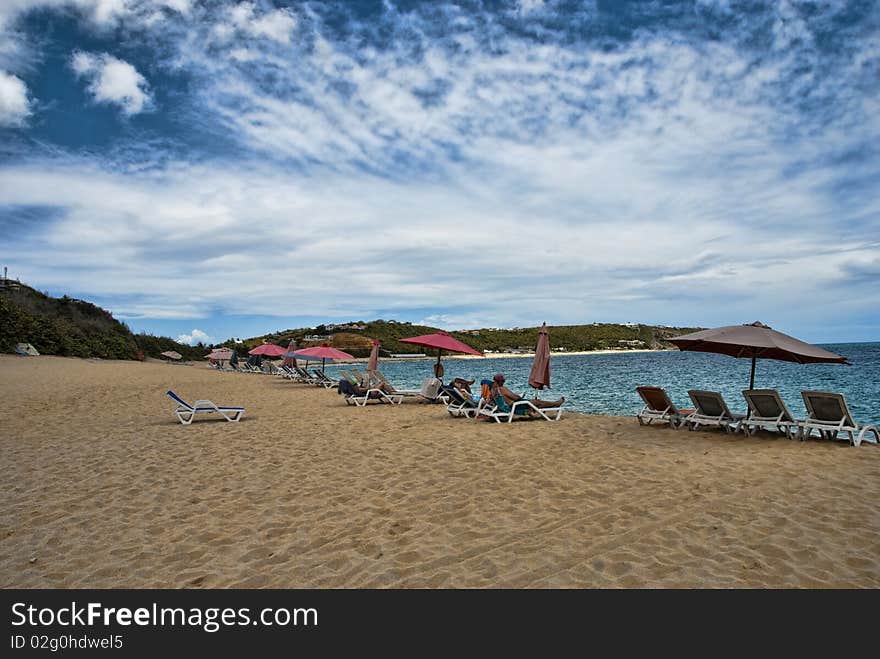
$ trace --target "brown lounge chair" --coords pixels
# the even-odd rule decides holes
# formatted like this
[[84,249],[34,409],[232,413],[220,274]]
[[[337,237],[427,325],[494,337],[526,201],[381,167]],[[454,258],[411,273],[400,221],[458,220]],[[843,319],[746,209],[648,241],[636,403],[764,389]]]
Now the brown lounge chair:
[[746,400],[749,410],[748,417],[740,423],[740,428],[747,435],[753,435],[760,429],[775,429],[791,439],[798,435],[800,421],[796,420],[782,399],[778,391],[771,389],[753,389],[751,390],[743,390],[743,395]]
[[[814,430],[818,430],[822,437],[828,439],[836,439],[841,431],[847,435],[851,445],[857,447],[864,441],[875,444],[880,443],[880,430],[872,425],[861,426],[853,419],[843,395],[838,393],[815,391],[803,391],[802,395],[808,414],[807,419],[799,424],[799,438],[805,440],[809,438]],[[873,438],[866,437],[869,432],[873,434]]]
[[728,433],[737,431],[742,423],[746,418],[746,414],[732,413],[728,407],[721,393],[701,390],[689,390],[688,394],[695,406],[696,410],[685,418],[681,425],[691,430],[697,430],[700,426],[717,427],[722,428]]
[[686,417],[695,411],[691,409],[678,409],[663,388],[652,386],[640,386],[635,389],[645,403],[645,407],[636,415],[640,425],[650,425],[652,421],[665,421],[673,428],[678,428]]

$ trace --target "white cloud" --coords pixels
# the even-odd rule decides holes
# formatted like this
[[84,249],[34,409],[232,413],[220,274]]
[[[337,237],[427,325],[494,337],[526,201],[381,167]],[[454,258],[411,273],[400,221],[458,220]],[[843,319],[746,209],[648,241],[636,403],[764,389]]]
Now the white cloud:
[[108,103],[118,105],[125,115],[130,116],[150,109],[152,99],[147,81],[132,65],[109,54],[94,54],[79,51],[75,53],[71,60],[71,66],[77,76],[85,79],[88,83],[88,89],[97,103]]
[[[231,7],[228,14],[232,23],[240,32],[255,37],[264,37],[282,44],[289,43],[291,33],[296,26],[296,20],[289,10],[283,9],[277,9],[259,14],[253,2],[242,2]],[[220,22],[217,33],[219,37],[228,38],[231,34],[229,27]]]
[[177,342],[188,345],[193,346],[199,343],[208,344],[213,343],[213,338],[200,329],[193,329],[190,334],[182,334],[177,337]]
[[[878,293],[869,286],[880,232],[880,196],[866,182],[880,176],[876,37],[845,26],[817,41],[811,20],[830,25],[837,9],[827,3],[805,13],[794,3],[779,3],[757,18],[729,10],[729,2],[703,0],[697,10],[712,15],[728,12],[729,27],[718,38],[648,26],[609,46],[580,36],[558,37],[567,21],[553,21],[554,4],[520,3],[539,39],[508,31],[482,13],[436,3],[426,17],[388,7],[375,24],[348,24],[353,36],[340,40],[322,22],[317,3],[303,12],[301,32],[292,13],[242,1],[211,12],[187,3],[189,15],[146,32],[157,44],[155,66],[186,72],[191,93],[183,110],[195,130],[235,142],[232,156],[176,162],[144,145],[137,163],[35,158],[0,169],[0,205],[57,205],[65,211],[49,225],[35,227],[14,251],[15,267],[49,288],[65,287],[114,299],[113,310],[139,318],[197,318],[219,313],[287,316],[302,309],[327,320],[382,317],[430,321],[443,327],[576,322],[595,319],[714,324],[759,318],[773,325],[787,309],[822,308],[826,322],[852,322],[855,307],[880,308]],[[145,80],[131,67],[124,85],[109,85],[105,100],[134,108],[133,86],[150,102]],[[105,56],[80,52],[71,64],[96,86]],[[839,39],[846,48],[820,53],[827,40]],[[118,23],[132,24],[134,15],[119,13]],[[180,289],[194,291],[182,304]]]
[[94,26],[104,28],[128,21],[137,22],[145,20],[150,21],[164,10],[186,16],[191,12],[193,4],[192,0],[1,0],[0,5],[0,30],[10,27],[21,16],[27,12],[47,8],[61,10],[72,9],[87,20]]
[[520,12],[524,14],[528,14],[544,8],[544,0],[518,0],[517,5]]
[[30,104],[25,83],[18,77],[0,70],[0,126],[14,127],[23,125],[30,112]]

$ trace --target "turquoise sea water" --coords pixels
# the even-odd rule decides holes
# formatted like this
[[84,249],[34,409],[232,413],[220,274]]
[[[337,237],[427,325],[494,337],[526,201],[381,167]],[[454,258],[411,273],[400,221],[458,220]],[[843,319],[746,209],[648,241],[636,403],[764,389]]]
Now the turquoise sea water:
[[[550,399],[565,396],[572,411],[602,414],[627,415],[636,413],[642,406],[634,387],[640,385],[655,385],[664,387],[676,403],[684,408],[690,406],[687,389],[721,390],[733,411],[746,412],[741,390],[748,388],[750,360],[698,352],[663,351],[659,352],[553,356],[552,361],[552,389],[542,393],[540,397]],[[798,364],[758,359],[756,373],[756,388],[774,388],[779,390],[793,414],[802,419],[805,413],[800,390],[811,389],[844,393],[854,417],[860,423],[880,423],[880,343],[824,344],[825,349],[847,357],[854,365]],[[470,360],[443,359],[446,383],[456,376],[472,379],[490,378],[497,372],[504,374],[511,389],[532,398],[535,392],[526,385],[532,362],[531,358],[487,358]],[[423,378],[431,376],[433,360],[420,360],[408,362],[380,362],[380,369],[397,387],[418,388]],[[328,364],[327,371],[332,378],[337,370]]]

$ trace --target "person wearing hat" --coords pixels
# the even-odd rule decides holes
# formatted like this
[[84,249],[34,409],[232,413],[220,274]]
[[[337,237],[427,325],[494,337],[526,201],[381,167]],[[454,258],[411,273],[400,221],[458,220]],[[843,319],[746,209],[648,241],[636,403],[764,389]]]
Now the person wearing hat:
[[[493,398],[502,397],[508,405],[512,405],[515,401],[524,400],[524,398],[514,393],[505,386],[505,378],[503,374],[499,373],[493,377],[493,382],[491,390],[491,394]],[[539,408],[555,408],[561,406],[564,402],[566,398],[562,397],[556,401],[545,401],[536,399],[530,400],[531,404]]]

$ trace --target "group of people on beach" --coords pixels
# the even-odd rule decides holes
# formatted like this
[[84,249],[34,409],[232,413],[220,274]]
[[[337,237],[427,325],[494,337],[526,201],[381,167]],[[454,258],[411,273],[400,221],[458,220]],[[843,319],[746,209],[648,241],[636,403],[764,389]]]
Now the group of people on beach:
[[[516,401],[525,400],[522,396],[515,393],[505,386],[506,379],[503,374],[497,373],[493,377],[489,392],[490,399],[497,402],[499,398],[509,407]],[[388,382],[382,381],[369,388],[365,387],[358,387],[344,381],[340,381],[340,393],[350,393],[361,396],[366,395],[372,389],[371,397],[377,398],[381,396],[380,391],[386,394],[392,394],[396,391]],[[456,389],[464,396],[478,403],[481,397],[470,390],[475,381],[457,377],[450,382],[450,386]],[[561,406],[566,398],[561,396],[558,400],[550,401],[535,399],[530,400],[531,404],[539,408],[556,408]],[[343,391],[343,385],[347,385],[346,389],[351,391]]]

